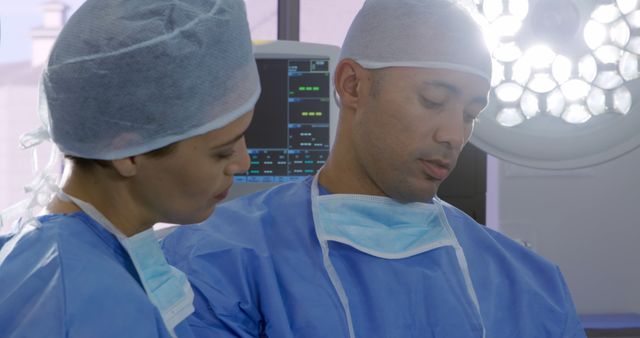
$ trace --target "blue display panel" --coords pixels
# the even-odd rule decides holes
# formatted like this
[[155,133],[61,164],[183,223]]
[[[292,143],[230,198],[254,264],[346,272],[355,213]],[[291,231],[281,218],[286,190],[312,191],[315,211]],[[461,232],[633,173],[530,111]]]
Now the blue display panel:
[[235,177],[235,182],[278,183],[299,180],[316,172],[326,162],[330,147],[330,112],[331,78],[328,58],[267,59],[257,59],[261,79],[262,93],[256,105],[253,120],[245,135],[251,162],[251,166],[247,173]]

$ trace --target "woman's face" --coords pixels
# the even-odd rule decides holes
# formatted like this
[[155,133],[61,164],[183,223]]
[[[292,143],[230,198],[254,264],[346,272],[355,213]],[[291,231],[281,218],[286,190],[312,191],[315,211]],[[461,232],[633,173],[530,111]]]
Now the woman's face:
[[178,142],[168,154],[161,156],[156,156],[145,154],[136,157],[137,173],[131,186],[131,192],[149,218],[153,219],[157,222],[184,224],[201,222],[210,216],[216,204],[225,198],[232,184],[234,175],[247,171],[251,162],[245,145],[244,133],[250,124],[253,114],[252,110],[225,127]]

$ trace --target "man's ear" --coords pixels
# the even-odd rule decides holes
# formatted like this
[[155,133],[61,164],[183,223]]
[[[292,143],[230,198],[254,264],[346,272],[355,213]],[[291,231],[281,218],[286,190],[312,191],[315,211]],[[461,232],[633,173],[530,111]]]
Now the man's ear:
[[123,177],[127,178],[135,176],[138,169],[137,167],[136,156],[129,157],[115,160],[111,161],[116,171]]
[[335,88],[340,98],[340,106],[343,108],[349,108],[354,109],[363,95],[363,85],[368,83],[370,80],[371,74],[354,60],[350,59],[343,59],[337,66],[335,71],[334,82]]

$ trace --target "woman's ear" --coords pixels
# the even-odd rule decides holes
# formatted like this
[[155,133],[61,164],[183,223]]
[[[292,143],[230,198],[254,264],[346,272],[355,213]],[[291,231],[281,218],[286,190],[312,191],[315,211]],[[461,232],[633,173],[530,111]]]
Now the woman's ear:
[[124,177],[128,178],[136,175],[137,171],[137,165],[135,155],[130,157],[124,158],[111,161],[117,173]]

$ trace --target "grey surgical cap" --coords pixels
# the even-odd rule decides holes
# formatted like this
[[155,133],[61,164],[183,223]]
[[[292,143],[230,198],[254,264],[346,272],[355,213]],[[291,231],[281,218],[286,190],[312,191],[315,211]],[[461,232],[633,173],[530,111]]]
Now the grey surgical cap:
[[373,69],[397,66],[443,69],[450,69],[478,75],[490,81],[491,75],[491,60],[489,51],[484,41],[481,28],[468,11],[449,0],[367,0],[352,23],[343,45],[340,59],[351,58],[367,69]]
[[243,0],[87,0],[70,19],[59,36],[43,74],[42,85],[44,98],[41,109],[48,114],[50,134],[63,153],[84,158],[109,160],[145,153],[178,141],[223,127],[253,109],[260,93],[260,86]]

